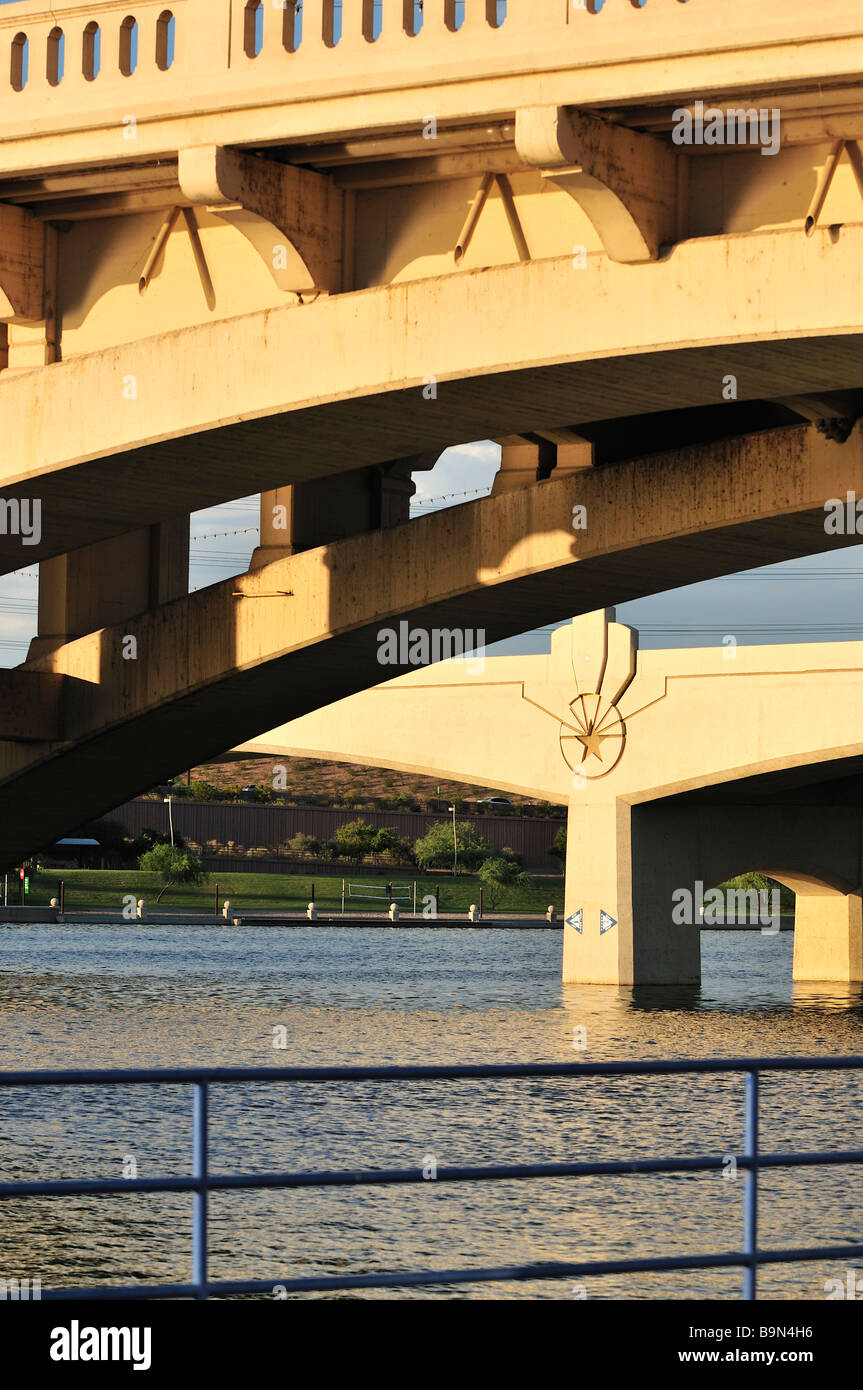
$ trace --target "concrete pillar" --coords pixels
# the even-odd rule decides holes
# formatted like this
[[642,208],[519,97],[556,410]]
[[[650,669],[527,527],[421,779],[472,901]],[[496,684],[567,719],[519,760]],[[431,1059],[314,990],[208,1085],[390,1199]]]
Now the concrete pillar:
[[270,562],[309,549],[370,531],[388,528],[409,520],[411,499],[415,491],[411,473],[432,468],[439,455],[434,452],[282,487],[261,494],[260,544],[253,554],[249,569],[256,569]]
[[834,890],[822,891],[804,891],[798,885],[796,895],[793,966],[793,979],[797,982],[835,981],[849,983],[863,981],[863,900],[859,891],[846,895]]
[[613,801],[590,801],[587,787],[569,801],[564,922],[563,983],[632,984],[632,895],[630,853],[630,809]]
[[495,478],[491,494],[496,495],[552,477],[556,479],[568,473],[592,467],[592,446],[569,430],[562,430],[552,435],[509,439],[501,441],[501,466]]
[[672,920],[674,886],[686,883],[691,875],[687,845],[667,845],[663,820],[647,807],[633,808],[617,799],[601,800],[589,785],[571,796],[568,819],[563,968],[563,982],[626,985],[659,984],[696,984],[700,982],[700,923],[678,924]]
[[187,515],[42,561],[39,568],[38,633],[31,643],[28,660],[42,656],[79,637],[188,594],[189,550],[189,519]]

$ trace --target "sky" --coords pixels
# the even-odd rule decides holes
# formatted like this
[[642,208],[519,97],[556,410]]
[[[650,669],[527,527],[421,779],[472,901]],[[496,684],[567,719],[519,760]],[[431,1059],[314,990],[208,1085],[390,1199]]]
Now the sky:
[[[733,635],[739,644],[863,639],[863,552],[853,546],[806,558],[701,583],[617,606],[617,619],[638,629],[642,648],[721,645],[724,636]],[[250,496],[193,514],[191,521],[190,587],[193,591],[244,572],[258,539],[259,499]],[[499,465],[499,447],[486,440],[447,450],[432,471],[414,475],[417,487],[412,513],[420,516],[488,494]],[[36,564],[0,579],[0,666],[14,666],[26,659],[28,643],[37,628],[37,568]],[[548,649],[551,626],[492,647],[488,651],[542,652]]]

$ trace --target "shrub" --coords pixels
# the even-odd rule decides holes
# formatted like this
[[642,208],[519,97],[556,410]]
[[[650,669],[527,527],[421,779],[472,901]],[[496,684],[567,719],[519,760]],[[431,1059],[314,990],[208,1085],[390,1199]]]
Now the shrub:
[[[424,871],[430,868],[451,866],[453,858],[453,833],[451,824],[442,822],[430,828],[427,834],[414,843],[414,854],[418,866]],[[466,871],[473,872],[492,852],[492,847],[470,822],[461,822],[456,825],[456,839],[459,865]]]
[[163,881],[163,886],[156,900],[157,904],[169,887],[182,883],[200,884],[205,878],[200,859],[188,849],[163,843],[155,846],[140,856],[139,867],[144,871],[158,873]]
[[491,909],[495,909],[511,886],[529,886],[531,882],[529,875],[520,868],[518,862],[513,858],[506,858],[502,856],[493,856],[485,860],[479,868],[479,876],[483,884],[484,894]]
[[548,849],[548,854],[552,857],[558,859],[562,866],[565,864],[566,855],[567,835],[566,825],[563,825],[557,832],[551,846]]
[[286,847],[291,857],[302,858],[310,858],[319,856],[322,847],[319,839],[299,831],[288,841]]

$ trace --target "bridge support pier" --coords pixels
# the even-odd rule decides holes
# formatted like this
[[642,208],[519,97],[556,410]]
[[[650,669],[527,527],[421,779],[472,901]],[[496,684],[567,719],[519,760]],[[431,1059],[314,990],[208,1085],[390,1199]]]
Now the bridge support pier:
[[[568,816],[563,983],[635,985],[700,983],[701,908],[709,891],[740,872],[755,870],[791,888],[796,893],[793,976],[796,983],[863,983],[863,894],[838,887],[856,867],[862,813],[856,807],[821,808],[817,824],[810,806],[710,804],[694,803],[687,807],[646,803],[632,807],[618,799],[591,800],[588,787],[572,796]],[[783,864],[809,861],[815,872],[794,872]]]
[[416,492],[411,473],[431,469],[439,456],[436,451],[323,478],[287,485],[261,494],[260,544],[252,555],[250,571],[302,551],[357,535],[394,526],[410,520],[410,500]]
[[563,965],[563,982],[623,985],[662,984],[696,984],[700,982],[700,923],[676,924],[672,916],[672,881],[681,876],[670,857],[656,843],[657,821],[646,820],[641,808],[634,808],[617,799],[590,802],[588,789],[571,797],[568,816]]
[[189,516],[185,515],[120,537],[105,540],[39,563],[38,631],[29,648],[28,661],[44,656],[73,640],[188,594],[189,555]]
[[863,981],[863,899],[860,892],[845,894],[838,891],[810,891],[797,887],[795,923],[793,978],[797,983],[838,982],[853,983]]

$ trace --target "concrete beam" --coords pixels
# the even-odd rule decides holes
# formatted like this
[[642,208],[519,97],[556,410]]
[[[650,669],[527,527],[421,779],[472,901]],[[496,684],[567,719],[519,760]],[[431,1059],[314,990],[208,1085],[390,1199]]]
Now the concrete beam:
[[678,158],[669,146],[652,136],[580,112],[556,106],[520,109],[516,114],[515,147],[524,162],[541,170],[543,177],[565,189],[576,200],[593,223],[610,258],[627,263],[658,259],[661,246],[676,239]]
[[[333,293],[343,289],[342,276],[344,252],[344,195],[329,176],[217,146],[206,146],[179,151],[179,183],[184,196],[238,228],[256,248],[281,289],[298,292],[310,288]],[[307,274],[298,281],[297,269],[277,243],[282,236],[296,252]]]
[[0,740],[16,743],[43,743],[56,742],[62,735],[63,693],[67,678],[61,674],[15,668],[0,670]]
[[40,321],[44,316],[44,231],[42,222],[26,209],[0,203],[0,323],[24,323]]
[[39,568],[38,631],[30,646],[28,660],[35,660],[81,636],[177,599],[188,592],[189,560],[189,520],[186,516],[42,561]]
[[[0,496],[43,501],[42,540],[25,556],[30,562],[248,493],[396,459],[434,447],[722,401],[723,380],[733,374],[739,401],[856,387],[863,378],[863,281],[856,271],[863,255],[863,227],[846,226],[836,244],[827,233],[718,238],[678,244],[673,255],[648,267],[624,267],[597,255],[580,271],[567,256],[318,299],[317,303],[256,312],[96,352],[33,372],[5,373],[0,381]],[[16,537],[0,536],[0,571],[20,568],[22,548]],[[711,293],[720,281],[734,288],[726,296]],[[542,304],[542,313],[524,314],[524,304]],[[321,343],[339,344],[338,352],[321,352]],[[437,400],[423,388],[435,377]]]

